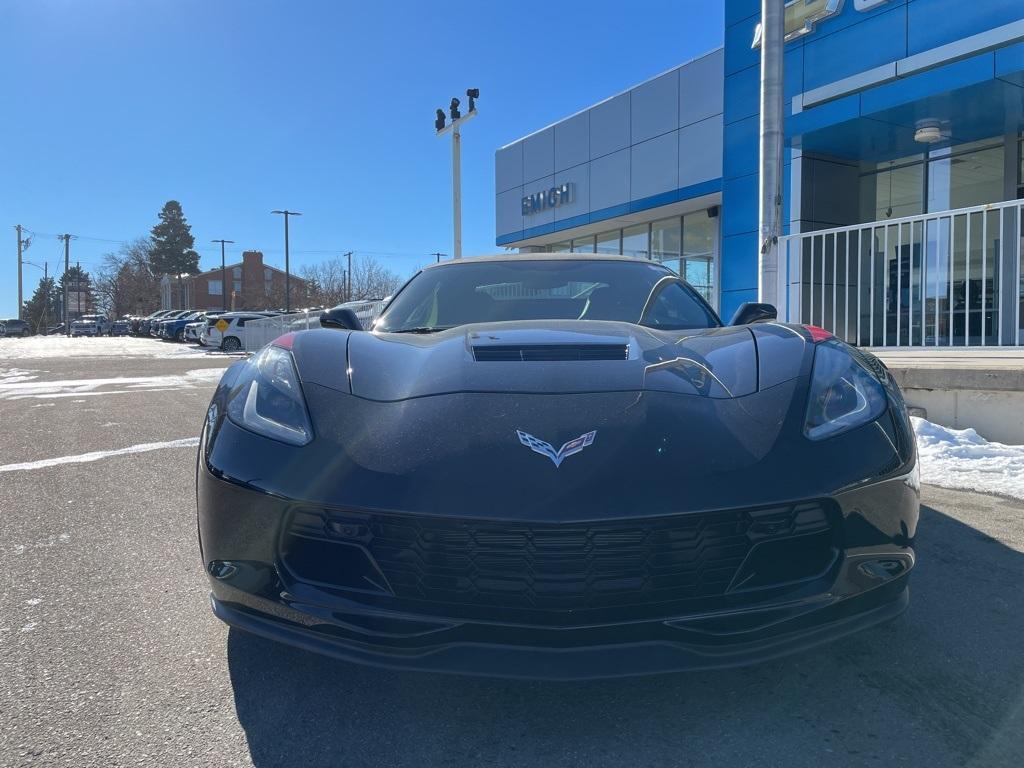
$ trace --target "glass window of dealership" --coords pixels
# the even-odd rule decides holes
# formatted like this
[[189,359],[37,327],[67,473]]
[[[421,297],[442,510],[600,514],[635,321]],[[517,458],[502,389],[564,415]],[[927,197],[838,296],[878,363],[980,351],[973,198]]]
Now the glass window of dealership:
[[927,144],[917,153],[883,161],[861,162],[858,168],[858,198],[847,219],[855,223],[840,228],[811,223],[789,239],[800,250],[799,320],[823,326],[847,340],[865,346],[921,347],[999,346],[1024,341],[1024,218],[1019,200],[1024,199],[1024,137],[1016,132],[931,148]]
[[675,216],[553,243],[537,248],[546,252],[620,254],[659,261],[672,269],[682,276],[710,302],[715,303],[715,275],[718,234],[718,220],[707,211]]

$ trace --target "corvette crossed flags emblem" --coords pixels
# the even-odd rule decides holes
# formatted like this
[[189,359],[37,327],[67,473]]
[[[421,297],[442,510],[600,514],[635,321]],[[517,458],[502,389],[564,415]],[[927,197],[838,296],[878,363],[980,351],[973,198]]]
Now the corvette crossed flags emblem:
[[592,444],[596,436],[596,430],[590,432],[568,441],[556,451],[551,444],[522,431],[517,429],[516,433],[521,443],[535,452],[549,457],[557,468],[567,457],[580,452],[586,447]]

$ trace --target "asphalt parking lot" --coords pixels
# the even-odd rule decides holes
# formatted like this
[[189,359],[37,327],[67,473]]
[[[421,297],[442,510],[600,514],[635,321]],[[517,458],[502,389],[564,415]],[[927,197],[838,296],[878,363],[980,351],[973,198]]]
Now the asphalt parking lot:
[[[925,487],[910,610],[896,621],[802,656],[733,671],[579,683],[516,682],[387,671],[351,666],[226,629],[209,612],[196,543],[193,472],[196,448],[177,442],[196,437],[223,357],[38,357],[22,360],[9,349],[0,366],[0,766],[125,766],[358,766],[847,765],[1020,766],[1024,746],[1024,502]],[[74,463],[46,461],[141,446],[151,449]]]

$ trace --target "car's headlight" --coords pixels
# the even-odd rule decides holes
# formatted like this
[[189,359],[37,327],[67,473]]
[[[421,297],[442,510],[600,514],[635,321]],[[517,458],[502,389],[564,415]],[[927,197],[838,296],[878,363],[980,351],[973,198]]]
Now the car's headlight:
[[887,406],[887,396],[883,387],[876,377],[836,341],[825,341],[816,345],[805,425],[805,435],[812,440],[819,440],[836,435],[876,419],[884,412]]
[[236,424],[266,437],[299,446],[309,443],[312,438],[312,430],[291,352],[273,345],[263,348],[247,365],[247,370],[242,373],[227,406],[227,415]]

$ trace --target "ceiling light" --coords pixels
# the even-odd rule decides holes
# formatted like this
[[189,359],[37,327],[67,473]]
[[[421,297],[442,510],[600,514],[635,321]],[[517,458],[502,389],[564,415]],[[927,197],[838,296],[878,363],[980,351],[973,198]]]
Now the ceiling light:
[[930,144],[939,142],[949,138],[949,131],[943,129],[941,123],[937,120],[922,120],[917,123],[914,138],[915,142]]

